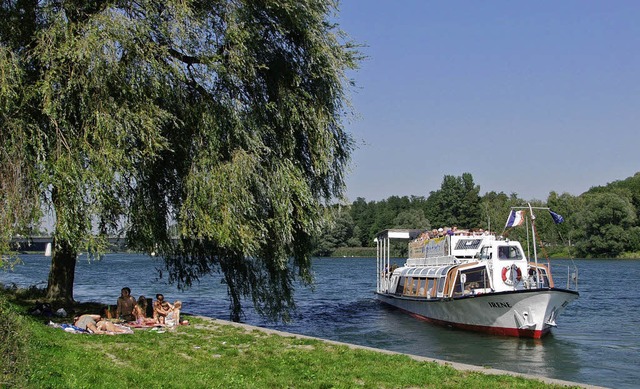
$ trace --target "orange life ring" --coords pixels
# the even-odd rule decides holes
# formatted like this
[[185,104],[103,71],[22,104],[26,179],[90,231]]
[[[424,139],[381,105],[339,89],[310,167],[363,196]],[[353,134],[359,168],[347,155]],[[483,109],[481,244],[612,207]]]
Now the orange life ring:
[[513,281],[511,271],[515,271],[514,270],[515,267],[516,275],[516,280],[519,281],[522,279],[522,274],[520,268],[515,265],[510,266],[512,267],[504,267],[502,270],[502,279],[505,284],[509,285],[513,285]]

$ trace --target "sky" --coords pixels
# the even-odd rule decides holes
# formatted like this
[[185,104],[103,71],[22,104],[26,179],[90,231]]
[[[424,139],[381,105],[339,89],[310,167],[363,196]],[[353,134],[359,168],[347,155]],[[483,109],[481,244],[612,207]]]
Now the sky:
[[506,1],[342,0],[336,17],[341,29],[362,46],[361,51],[367,58],[360,63],[360,69],[347,75],[357,83],[350,93],[354,114],[344,122],[357,144],[346,180],[348,201],[361,197],[377,201],[393,196],[426,196],[440,188],[445,175],[459,176],[466,172],[471,173],[482,194],[491,191],[513,193],[526,200],[546,200],[551,191],[579,195],[590,188],[633,176],[640,167],[640,1]]

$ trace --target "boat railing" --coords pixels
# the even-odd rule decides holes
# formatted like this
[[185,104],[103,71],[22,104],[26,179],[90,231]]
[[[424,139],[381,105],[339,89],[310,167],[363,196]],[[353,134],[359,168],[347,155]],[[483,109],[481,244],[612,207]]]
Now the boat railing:
[[[578,269],[576,265],[572,263],[571,265],[566,265],[566,274],[564,271],[565,265],[553,264],[553,280],[551,286],[562,287],[566,288],[568,290],[578,291]],[[549,285],[542,284],[537,287],[546,287]],[[551,273],[551,269],[549,269],[549,273]],[[535,288],[535,283],[533,285]]]
[[389,289],[389,285],[390,281],[389,277],[383,275],[383,276],[380,277],[380,287],[378,291],[386,293]]
[[433,257],[411,258],[406,260],[406,266],[412,267],[427,266],[437,266],[448,265],[457,263],[456,258],[451,256],[447,256],[443,257]]
[[572,263],[572,266],[567,266],[567,272],[566,289],[571,290],[578,290],[578,269],[576,265]]

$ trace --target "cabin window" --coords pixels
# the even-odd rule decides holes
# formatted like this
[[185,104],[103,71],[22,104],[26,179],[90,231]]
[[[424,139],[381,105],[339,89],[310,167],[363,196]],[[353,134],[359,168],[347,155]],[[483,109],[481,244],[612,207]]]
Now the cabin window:
[[413,286],[413,278],[411,277],[407,277],[407,280],[405,284],[405,289],[403,292],[403,294],[412,294]]
[[411,293],[412,295],[416,295],[419,293],[420,285],[420,279],[418,278],[414,278],[413,281],[413,287]]
[[437,280],[438,284],[437,288],[437,292],[438,296],[442,295],[444,289],[445,281],[445,277],[439,277]]
[[436,279],[430,278],[428,280],[427,290],[429,296],[435,296],[435,291],[434,286],[436,283]]
[[485,266],[477,268],[466,269],[459,272],[458,276],[456,278],[456,283],[454,287],[454,293],[465,294],[471,294],[476,289],[483,289],[490,288],[490,283]]
[[406,277],[399,277],[399,281],[396,290],[396,294],[402,294],[404,290],[404,288]]
[[546,270],[543,269],[541,272],[541,286],[544,287],[550,287],[549,279]]
[[414,295],[421,296],[426,295],[426,291],[425,287],[426,283],[426,279],[418,278],[412,278],[414,279],[409,278],[409,279],[406,283],[407,286],[403,293],[406,295]]
[[[549,278],[547,272],[545,268],[538,268],[538,273],[540,276],[540,287],[541,287],[545,288],[550,287]],[[535,267],[534,269],[533,267],[529,269],[528,281],[532,286],[536,286],[537,279],[535,275]]]
[[416,294],[420,296],[425,296],[426,294],[426,279],[418,279],[417,281]]
[[464,280],[465,276],[458,273],[456,280],[454,284],[453,292],[453,296],[458,296],[462,295],[463,286],[464,284]]
[[480,252],[480,259],[483,260],[490,259],[492,258],[492,254],[490,250],[492,248],[486,246],[482,248]]
[[482,239],[460,239],[457,243],[455,249],[458,250],[472,250],[470,249],[476,250],[482,242]]
[[479,287],[484,288],[489,287],[489,280],[485,266],[481,268],[471,269],[463,272],[466,276],[466,284],[473,283],[479,284]]
[[518,247],[516,246],[499,246],[498,249],[498,256],[500,259],[517,260],[522,259],[522,255]]

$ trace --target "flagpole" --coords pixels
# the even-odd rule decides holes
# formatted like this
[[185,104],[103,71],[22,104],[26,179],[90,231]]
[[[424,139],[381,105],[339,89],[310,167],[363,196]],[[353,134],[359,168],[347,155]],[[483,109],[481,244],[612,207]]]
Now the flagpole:
[[533,214],[533,210],[529,202],[528,205],[530,210],[531,218],[532,233],[533,239],[533,243],[534,259],[536,267],[536,287],[539,288],[540,286],[539,274],[538,269],[538,262],[536,244],[536,240],[535,219],[535,215]]
[[530,247],[531,249],[529,231],[530,231],[530,227],[525,223],[526,228],[527,240],[527,257],[530,258],[530,251],[531,253]]

